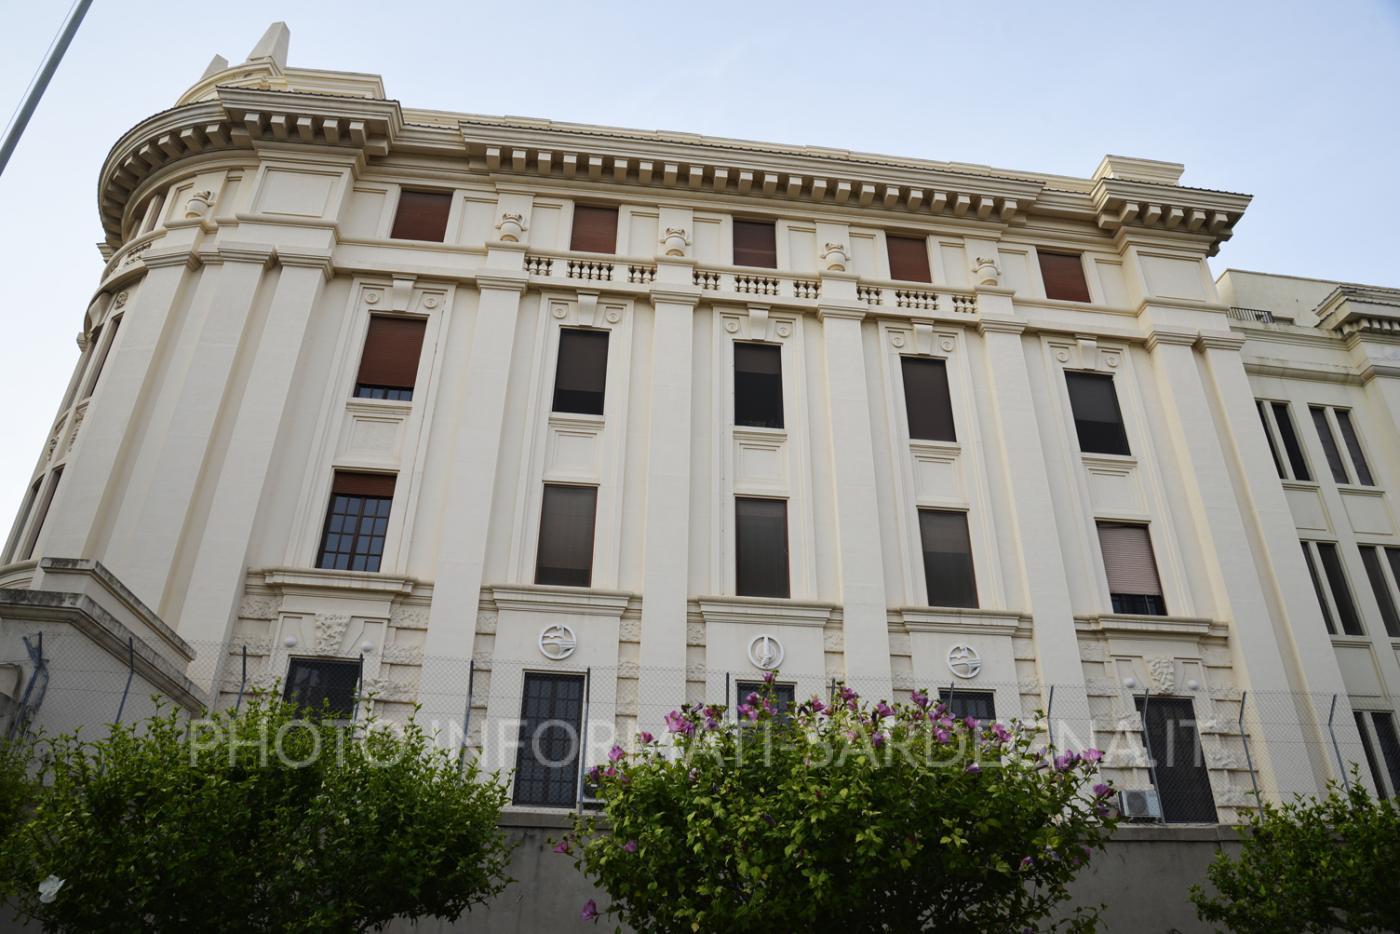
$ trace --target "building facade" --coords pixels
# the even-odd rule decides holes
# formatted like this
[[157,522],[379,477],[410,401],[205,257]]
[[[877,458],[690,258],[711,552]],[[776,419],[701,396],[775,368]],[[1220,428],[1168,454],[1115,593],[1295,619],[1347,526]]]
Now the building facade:
[[[872,698],[937,687],[962,712],[1010,719],[1049,708],[1058,743],[1108,748],[1103,770],[1125,788],[1158,788],[1168,821],[1230,821],[1255,787],[1272,796],[1315,791],[1351,761],[1384,793],[1399,791],[1394,699],[1400,688],[1400,546],[1393,493],[1400,490],[1400,292],[1230,271],[1214,282],[1206,262],[1243,216],[1248,196],[1181,186],[1181,165],[1108,155],[1087,179],[697,136],[415,110],[387,98],[379,77],[288,67],[286,27],[275,26],[242,65],[216,60],[197,85],[115,143],[98,183],[106,265],[82,324],[83,353],[2,556],[0,595],[7,658],[17,637],[78,614],[117,662],[140,655],[143,675],[220,706],[259,686],[405,717],[411,708],[511,770],[519,806],[573,806],[582,767],[684,702],[723,702],[773,667],[798,698],[845,680]],[[559,764],[513,740],[554,719],[590,725],[583,756]],[[34,676],[21,664],[12,696]]]

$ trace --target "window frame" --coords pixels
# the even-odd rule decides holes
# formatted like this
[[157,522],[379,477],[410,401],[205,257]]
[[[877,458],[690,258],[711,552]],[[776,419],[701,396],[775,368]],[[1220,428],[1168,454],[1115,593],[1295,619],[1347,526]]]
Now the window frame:
[[[1359,734],[1367,767],[1377,788],[1378,796],[1381,800],[1400,798],[1400,732],[1395,711],[1387,709],[1353,707],[1353,714]],[[1387,725],[1384,731],[1377,724],[1377,717],[1383,717]]]
[[1256,398],[1256,406],[1277,471],[1281,480],[1299,483],[1315,483],[1312,469],[1291,413],[1291,404],[1286,400]]
[[1400,639],[1400,547],[1358,541],[1358,548],[1368,580],[1380,612],[1382,625],[1389,639]]
[[[289,657],[283,686],[282,701],[295,705],[299,713],[305,712],[311,716],[316,716],[328,711],[336,720],[352,720],[357,718],[359,695],[363,678],[363,658],[355,659],[294,655]],[[351,683],[348,702],[343,710],[332,704],[327,708],[324,704],[304,703],[292,697],[293,685],[293,668],[300,666],[321,666],[325,668],[343,668],[347,670],[352,666],[356,669],[355,680]],[[329,688],[323,692],[323,701],[331,701]]]
[[[783,345],[779,343],[735,340],[731,342],[732,363],[731,384],[732,395],[731,416],[735,428],[786,431],[786,406],[787,402],[784,381]],[[740,365],[741,348],[759,350],[767,354],[772,354],[777,363],[776,386],[776,404],[763,407],[753,406],[753,412],[758,413],[759,408],[766,408],[762,422],[748,415],[741,419],[741,399],[752,399],[751,393],[740,389],[740,373],[767,376],[771,375],[757,370],[741,370]]]
[[[551,396],[551,414],[601,416],[605,414],[608,365],[611,347],[610,332],[606,329],[571,326],[560,327],[555,357],[554,378]],[[565,364],[566,348],[574,346],[574,341],[597,342],[601,339],[602,346],[600,387],[596,391],[596,408],[561,407],[561,392],[580,394],[593,390],[560,389],[561,367]],[[564,405],[569,406],[578,404],[565,401]]]
[[[1077,442],[1081,455],[1116,457],[1132,457],[1132,445],[1127,431],[1120,398],[1117,389],[1116,379],[1113,375],[1085,370],[1063,369],[1064,382]],[[1111,440],[1115,442],[1121,441],[1122,450],[1102,450],[1086,448],[1086,442],[1081,423],[1092,425],[1107,425],[1112,423],[1081,418],[1075,406],[1075,392],[1073,387],[1077,381],[1082,381],[1082,385],[1089,385],[1091,380],[1109,386],[1114,408],[1117,415],[1117,437]]]
[[[314,567],[319,570],[342,571],[357,573],[383,573],[383,559],[388,550],[389,526],[394,514],[393,504],[398,492],[397,474],[393,473],[346,469],[334,471],[325,510],[321,536],[318,541]],[[345,535],[344,531],[332,532],[331,527],[336,514],[335,509],[336,500],[338,496],[354,497],[388,504],[384,515],[370,517],[384,520],[384,535],[363,535],[360,524],[366,519],[363,502],[355,515],[356,527],[351,534],[351,546],[348,555],[348,564],[353,565],[358,557],[364,557],[366,568],[336,568],[334,558],[331,564],[326,565],[327,547],[331,535]],[[351,486],[356,481],[351,478],[371,478],[382,483],[386,478],[390,486],[388,494],[375,493],[338,492],[337,487],[342,481]],[[361,540],[367,538],[372,547],[362,553],[359,547]],[[372,544],[375,538],[382,538],[377,552],[373,550]],[[337,557],[343,553],[338,549],[330,553]]]
[[[616,256],[618,234],[621,224],[620,206],[614,205],[577,203],[573,205],[570,230],[570,251],[601,255]],[[579,233],[578,219],[581,213],[585,216],[595,216],[600,213],[611,214],[613,224],[610,249],[605,250],[591,249],[578,245]],[[595,231],[585,230],[585,239]]]
[[[423,350],[427,340],[428,318],[420,315],[399,314],[374,312],[370,314],[362,339],[359,361],[356,368],[352,397],[361,401],[412,402],[416,393],[419,376],[423,369]],[[404,340],[401,336],[392,334],[395,329],[416,328],[417,351],[412,363],[413,375],[411,380],[383,380],[368,382],[362,380],[367,364],[372,368],[383,365],[372,356],[366,357],[373,350],[377,350],[378,342]],[[376,336],[376,328],[386,328],[387,339],[382,333],[374,346],[370,343]]]
[[[511,801],[513,805],[530,807],[573,808],[578,804],[584,750],[582,741],[583,719],[590,689],[587,674],[578,672],[526,670],[522,671],[519,726],[517,733],[517,755],[511,782]],[[573,728],[572,750],[573,754],[569,762],[554,768],[560,772],[566,772],[570,777],[570,792],[567,802],[558,796],[551,797],[549,792],[550,776],[544,776],[544,796],[525,798],[519,778],[527,772],[523,766],[528,754],[531,758],[529,765],[546,769],[551,768],[534,758],[535,739],[540,727],[548,724],[564,724]],[[556,711],[560,703],[558,695],[551,695],[548,719],[539,720],[532,735],[526,738],[527,725],[535,721],[525,715],[529,696],[529,684],[532,679],[558,684],[566,682],[579,685],[577,712],[571,711],[567,721]]]
[[[777,244],[777,221],[758,218],[732,217],[731,222],[731,256],[732,264],[737,267],[760,269],[778,269]],[[740,248],[736,230],[741,226],[754,228],[764,227],[772,231],[772,263],[742,262],[739,254]],[[755,258],[747,254],[755,250],[751,247],[743,247],[746,251],[745,259]],[[762,253],[765,258],[767,254],[766,248]]]
[[[557,586],[587,589],[592,587],[592,577],[596,563],[598,503],[599,488],[597,484],[553,482],[545,482],[542,490],[537,531],[534,583],[543,586]],[[591,493],[592,516],[586,568],[568,568],[562,565],[549,565],[548,571],[582,571],[584,576],[583,583],[558,579],[547,579],[546,568],[542,563],[545,540],[544,533],[551,493],[558,493],[562,491],[586,491]]]
[[[788,499],[782,497],[735,494],[733,507],[734,525],[734,548],[735,592],[736,596],[776,599],[791,599],[792,587],[792,561],[790,504]],[[744,572],[744,558],[742,526],[743,520],[740,509],[740,503],[777,503],[782,505],[782,533],[781,538],[785,573],[783,586],[770,593],[746,592],[745,582],[746,576]]]
[[[916,507],[919,532],[920,558],[923,570],[925,586],[924,591],[928,606],[938,608],[976,609],[980,607],[980,595],[977,581],[975,552],[973,547],[968,509],[930,507]],[[966,537],[967,545],[966,559],[968,567],[968,579],[962,586],[970,595],[970,602],[935,602],[934,582],[930,567],[928,542],[925,536],[924,515],[957,516],[962,519],[962,530]],[[947,592],[941,591],[939,596],[948,596]],[[945,552],[940,554],[951,555],[955,553]],[[953,559],[945,557],[945,562]]]
[[[1329,636],[1364,637],[1367,633],[1355,596],[1355,591],[1348,578],[1339,542],[1330,540],[1301,539],[1303,545],[1310,555],[1310,566],[1315,566],[1318,572],[1317,580],[1322,584],[1322,605],[1324,621],[1329,623]],[[1329,554],[1335,555],[1337,575],[1333,573],[1332,567],[1324,556]],[[1345,605],[1339,600],[1336,590],[1339,583],[1346,600]],[[1344,606],[1350,613],[1341,612]],[[1350,628],[1349,623],[1355,627],[1356,632]]]
[[[1110,613],[1116,615],[1169,616],[1170,612],[1165,597],[1165,588],[1162,581],[1160,565],[1156,558],[1156,548],[1152,538],[1151,524],[1146,522],[1105,518],[1095,518],[1096,533],[1100,546],[1100,555],[1109,597]],[[1154,594],[1119,590],[1114,591],[1114,582],[1108,568],[1108,556],[1103,546],[1103,531],[1105,527],[1115,528],[1119,527],[1141,529],[1146,542],[1158,593]]]
[[[396,200],[394,216],[390,224],[388,239],[411,243],[445,243],[447,230],[450,225],[452,209],[456,193],[455,189],[423,187],[400,186]],[[404,195],[427,196],[444,200],[446,209],[441,218],[441,232],[435,237],[420,237],[404,236],[399,233],[401,217],[405,201]],[[437,226],[437,218],[433,216],[432,221],[434,231]],[[413,222],[405,221],[406,226]],[[416,223],[424,223],[420,219]]]
[[[932,284],[933,280],[929,246],[929,239],[928,235],[905,234],[886,232],[886,255],[889,267],[891,281]],[[911,277],[896,275],[896,250],[891,247],[896,243],[908,244],[907,248],[911,255],[917,255],[922,261],[915,261],[924,277]],[[915,244],[922,249],[920,253],[915,253]],[[903,263],[909,257],[901,256],[900,262]],[[904,271],[902,265],[900,271]]]
[[[1083,304],[1090,304],[1094,301],[1089,286],[1084,253],[1063,250],[1045,249],[1036,247],[1038,273],[1040,273],[1042,289],[1047,300],[1073,302]],[[1056,261],[1073,259],[1077,264],[1079,272],[1077,286],[1082,286],[1082,292],[1076,290],[1069,294],[1052,295],[1050,285],[1053,280],[1057,286],[1064,284],[1061,280],[1046,273],[1045,257],[1054,257]],[[1069,264],[1065,264],[1066,272]]]
[[[908,435],[911,441],[942,443],[958,443],[957,422],[952,399],[951,385],[946,358],[907,354],[899,356],[901,390],[903,394]],[[916,433],[915,422],[916,403],[923,404],[928,400],[916,400],[910,392],[909,370],[910,366],[935,370],[941,373],[940,379],[943,396],[941,400],[933,400],[946,406],[947,425],[949,437],[932,437],[927,434]],[[920,408],[920,420],[927,416],[928,412]]]

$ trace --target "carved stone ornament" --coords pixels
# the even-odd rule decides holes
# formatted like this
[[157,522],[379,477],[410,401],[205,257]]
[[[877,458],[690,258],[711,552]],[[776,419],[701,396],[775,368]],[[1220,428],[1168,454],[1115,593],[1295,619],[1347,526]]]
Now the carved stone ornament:
[[827,242],[824,247],[821,257],[825,265],[826,271],[837,272],[842,272],[846,271],[850,258],[845,244]]
[[577,647],[577,639],[572,628],[564,624],[553,624],[542,629],[538,638],[538,646],[540,651],[546,658],[557,661],[564,659],[573,654]]
[[1146,659],[1146,664],[1153,688],[1157,693],[1168,694],[1174,693],[1176,688],[1175,663],[1174,658],[1162,656],[1153,656]]
[[681,257],[685,255],[687,247],[693,242],[688,238],[686,229],[678,227],[667,227],[660,241],[664,248],[666,256]]
[[775,670],[781,665],[785,655],[785,651],[780,641],[775,637],[768,634],[761,634],[752,639],[748,648],[748,658],[754,666],[762,670]]
[[316,645],[316,654],[326,656],[342,655],[342,645],[350,624],[351,616],[343,614],[317,614],[314,621]]
[[113,305],[114,309],[123,308],[127,303],[129,296],[127,291],[118,292],[115,297]]
[[959,678],[968,679],[976,678],[982,669],[982,660],[979,654],[972,646],[965,644],[959,644],[951,647],[948,652],[947,663],[951,672]]
[[523,222],[523,215],[519,213],[507,212],[502,214],[496,228],[500,233],[500,240],[504,242],[519,242],[520,235],[524,233],[527,229]]
[[213,193],[209,190],[200,190],[191,193],[184,206],[184,215],[186,219],[195,219],[205,216],[212,206],[213,200]]
[[977,257],[974,266],[974,277],[978,286],[998,286],[1001,273],[999,266],[994,258]]

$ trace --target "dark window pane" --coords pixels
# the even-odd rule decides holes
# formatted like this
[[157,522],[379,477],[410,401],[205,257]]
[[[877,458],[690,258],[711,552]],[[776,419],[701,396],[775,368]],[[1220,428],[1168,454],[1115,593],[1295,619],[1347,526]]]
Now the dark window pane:
[[1328,464],[1335,482],[1341,484],[1351,483],[1348,475],[1339,450],[1327,419],[1325,409],[1321,407],[1312,407],[1310,410],[1313,421],[1324,450]]
[[1326,629],[1329,634],[1336,634],[1336,627],[1324,593],[1322,583],[1309,546],[1305,541],[1302,545],[1303,556],[1306,563],[1324,621]]
[[1341,433],[1351,458],[1352,464],[1356,474],[1358,484],[1366,486],[1374,486],[1374,480],[1365,457],[1349,411],[1344,409],[1334,409]]
[[616,247],[616,234],[618,223],[618,208],[575,205],[570,248],[574,251],[614,254]]
[[1130,451],[1112,377],[1098,374],[1065,372],[1075,425],[1082,452],[1127,455]]
[[769,268],[776,268],[776,235],[774,222],[737,220],[733,220],[733,265]]
[[536,583],[584,587],[590,586],[594,544],[594,534],[597,488],[545,484],[537,558]]
[[1353,711],[1355,722],[1360,738],[1365,759],[1379,798],[1383,800],[1388,797],[1386,786],[1383,776],[1366,723],[1365,714],[1361,711]]
[[1397,735],[1393,713],[1380,711],[1370,713],[1374,726],[1380,751],[1386,767],[1393,790],[1400,794],[1400,739]]
[[940,689],[939,700],[948,707],[950,712],[957,718],[971,717],[980,722],[990,722],[996,720],[994,693],[989,691],[954,689]]
[[513,795],[514,804],[521,805],[572,807],[577,801],[581,722],[584,691],[584,675],[525,672],[523,681],[521,719]]
[[589,331],[573,329],[561,330],[552,410],[560,412],[602,415],[604,411],[604,400],[608,347],[608,333],[604,331]]
[[[795,706],[795,685],[791,683],[774,683],[771,687],[771,691],[774,697],[774,701],[780,715],[785,715]],[[764,696],[764,686],[761,682],[751,681],[736,681],[736,699],[735,706],[749,703],[748,697],[752,694],[757,694],[760,698]]]
[[924,565],[929,605],[951,607],[976,607],[978,603],[975,576],[966,514],[962,512],[926,509],[920,509],[919,516]]
[[335,476],[317,564],[317,568],[379,572],[384,545],[384,535],[391,506],[395,479],[393,475],[352,473],[338,471]]
[[395,317],[376,315],[370,318],[357,376],[356,397],[411,400],[420,360],[426,322],[423,318]]
[[781,358],[781,349],[774,345],[734,343],[735,385],[735,425],[750,427],[784,428]]
[[1400,638],[1400,619],[1383,568],[1381,550],[1378,546],[1361,546],[1360,551],[1370,584],[1378,604],[1387,634],[1392,637]]
[[744,596],[773,597],[790,597],[786,501],[781,500],[748,498],[736,498],[736,544],[737,594]]
[[1165,601],[1161,595],[1110,593],[1113,613],[1121,614],[1150,615],[1166,615]]
[[294,658],[290,661],[283,699],[311,713],[324,712],[347,718],[353,712],[362,667],[359,661]]
[[896,236],[886,236],[891,279],[898,280],[924,282],[931,282],[927,239],[923,238]]
[[97,348],[97,356],[94,362],[91,376],[87,379],[82,398],[87,398],[94,393],[118,333],[124,315],[115,318],[111,321],[106,338]]
[[1082,258],[1079,254],[1064,254],[1041,251],[1037,251],[1047,298],[1080,302],[1090,302],[1090,297],[1084,275]]
[[1333,543],[1319,542],[1316,545],[1322,565],[1344,633],[1348,635],[1363,635],[1364,632],[1345,577],[1337,545]]
[[1256,400],[1256,406],[1265,435],[1268,446],[1279,477],[1287,480],[1288,475],[1284,468],[1282,461],[1265,413],[1266,403],[1261,400]]
[[439,242],[444,240],[452,199],[452,192],[402,190],[390,238]]
[[62,476],[64,468],[61,464],[53,470],[48,483],[43,493],[21,560],[27,560],[32,558]]
[[1097,525],[1113,612],[1154,615],[1165,615],[1166,611],[1148,528],[1141,525],[1100,521]]
[[1293,424],[1288,404],[1283,402],[1274,402],[1272,405],[1275,421],[1285,448],[1294,479],[1300,481],[1308,481],[1312,479]]
[[911,438],[923,440],[956,441],[956,437],[945,361],[932,358],[901,357],[902,375],[906,408]]
[[1192,702],[1186,699],[1153,696],[1149,698],[1136,697],[1137,708],[1142,717],[1148,751],[1154,765],[1154,778],[1161,801],[1164,820],[1168,822],[1216,822],[1218,817],[1197,731]]

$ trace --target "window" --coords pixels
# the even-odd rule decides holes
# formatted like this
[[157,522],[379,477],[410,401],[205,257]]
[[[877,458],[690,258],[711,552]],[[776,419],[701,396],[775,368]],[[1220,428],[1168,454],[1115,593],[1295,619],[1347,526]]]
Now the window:
[[733,243],[733,263],[737,266],[776,268],[776,231],[774,222],[744,220],[734,219],[732,233]]
[[591,585],[597,489],[593,487],[545,484],[537,556],[535,583],[540,584],[587,587]]
[[1142,717],[1147,750],[1154,767],[1151,773],[1162,804],[1163,819],[1167,822],[1217,822],[1217,814],[1197,730],[1192,703],[1189,699],[1152,696],[1136,698],[1137,709]]
[[570,807],[576,805],[582,711],[585,684],[583,675],[525,672],[523,683],[521,721],[513,794],[515,805]]
[[1113,613],[1151,615],[1165,615],[1166,611],[1148,528],[1142,525],[1100,521],[1097,525],[1111,600]]
[[[795,705],[795,685],[791,683],[781,683],[775,682],[771,689],[776,706],[780,716],[786,716]],[[751,681],[736,681],[736,705],[749,703],[748,699],[750,694],[757,694],[760,698],[764,696],[764,686],[761,682]]]
[[1112,376],[1068,371],[1065,373],[1077,435],[1082,453],[1127,455],[1131,453],[1121,415]]
[[901,365],[905,402],[911,439],[953,442],[957,440],[952,412],[946,364],[943,360],[905,356],[901,358]]
[[1301,542],[1302,552],[1323,618],[1326,629],[1329,634],[1336,634],[1336,627],[1327,597],[1325,595],[1321,579],[1319,575],[1313,551],[1308,542]]
[[[1391,583],[1387,579],[1381,547],[1362,545],[1359,550],[1387,633],[1390,637],[1400,638],[1400,620],[1392,590]],[[1393,571],[1400,563],[1400,549],[1394,548],[1388,550],[1390,554],[1390,561]]]
[[609,336],[607,332],[572,329],[563,329],[560,336],[552,409],[556,412],[603,415]]
[[[1322,406],[1311,406],[1310,412],[1334,480],[1337,484],[1349,484],[1353,482],[1365,486],[1374,486],[1374,480],[1363,452],[1349,410]],[[1346,445],[1353,473],[1349,473],[1346,459],[1338,446],[1332,424],[1334,418]]]
[[734,419],[737,426],[782,429],[784,425],[781,350],[778,345],[743,343],[734,343],[735,386]]
[[426,191],[405,189],[401,191],[390,237],[396,239],[440,242],[444,240],[451,207],[452,193],[445,191]]
[[294,658],[290,660],[284,691],[285,700],[308,712],[326,712],[348,718],[354,710],[357,690],[361,677],[361,661]]
[[380,567],[395,483],[394,475],[336,471],[334,479],[317,568],[377,572]]
[[44,479],[42,475],[35,479],[25,496],[12,529],[10,542],[0,563],[8,563],[23,534],[33,507],[38,498]]
[[743,596],[788,598],[790,594],[786,500],[736,497],[736,544],[737,594]]
[[1400,795],[1400,738],[1397,734],[1393,713],[1388,711],[1371,711],[1353,710],[1354,716],[1368,768],[1381,800]]
[[1354,469],[1357,483],[1364,486],[1375,486],[1374,480],[1362,450],[1359,438],[1353,424],[1350,411],[1345,409],[1332,409],[1342,435]]
[[421,318],[372,315],[362,351],[354,395],[359,398],[407,401],[412,400],[427,320]]
[[[1330,542],[1304,542],[1304,552],[1329,632],[1335,634],[1334,620],[1339,620],[1344,635],[1365,635],[1346,579],[1337,545]],[[1316,566],[1320,567],[1328,587],[1324,593]]]
[[1383,800],[1389,797],[1387,785],[1376,754],[1366,713],[1360,710],[1354,710],[1353,714],[1362,747],[1364,757],[1379,798]]
[[[119,316],[112,319],[107,329],[106,339],[98,344],[91,374],[86,380],[81,397],[87,399],[94,393],[124,316]],[[93,340],[97,341],[101,336],[101,330],[93,334]]]
[[990,722],[996,720],[994,697],[994,693],[990,691],[969,690],[950,688],[939,690],[939,699],[949,710],[953,716],[959,718],[972,717],[981,723]]
[[889,235],[886,239],[891,279],[928,283],[932,281],[931,275],[927,240],[923,238]]
[[45,523],[63,472],[63,466],[59,466],[52,471],[29,534],[23,556],[20,560],[28,560],[32,557]]
[[616,235],[618,224],[618,209],[614,207],[602,207],[582,205],[575,205],[574,209],[570,248],[574,251],[611,254],[616,252]]
[[1051,299],[1081,302],[1087,302],[1091,300],[1084,274],[1083,263],[1080,255],[1050,252],[1037,250],[1046,297]]
[[929,606],[952,607],[978,607],[978,600],[966,513],[957,511],[919,509],[919,519],[927,593]]
[[[1275,465],[1280,478],[1308,482],[1312,480],[1292,421],[1288,402],[1257,400],[1257,407]],[[1287,460],[1280,456],[1280,440]]]

